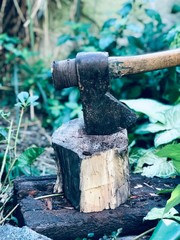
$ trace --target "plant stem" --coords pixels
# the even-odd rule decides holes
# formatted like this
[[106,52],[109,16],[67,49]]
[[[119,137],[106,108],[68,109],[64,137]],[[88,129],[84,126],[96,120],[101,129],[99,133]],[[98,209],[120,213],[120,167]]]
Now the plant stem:
[[4,181],[4,186],[6,182],[13,167],[17,159],[17,145],[19,133],[21,125],[22,119],[24,112],[24,108],[22,108],[21,111],[20,115],[17,129],[15,138],[14,147],[14,159],[9,168]]
[[0,173],[0,191],[1,193],[1,189],[3,184],[1,183],[2,177],[4,170],[6,164],[7,156],[10,146],[11,134],[12,130],[13,120],[11,120],[8,133],[7,144],[6,149],[4,154],[1,168]]
[[4,218],[0,221],[0,225],[14,212],[19,205],[20,204],[17,204]]
[[150,229],[135,237],[133,240],[137,240],[151,232],[156,228],[154,227]]
[[22,108],[21,111],[20,115],[17,129],[15,138],[14,149],[14,159],[16,159],[17,153],[17,145],[19,133],[21,125],[22,119],[24,112],[24,108]]

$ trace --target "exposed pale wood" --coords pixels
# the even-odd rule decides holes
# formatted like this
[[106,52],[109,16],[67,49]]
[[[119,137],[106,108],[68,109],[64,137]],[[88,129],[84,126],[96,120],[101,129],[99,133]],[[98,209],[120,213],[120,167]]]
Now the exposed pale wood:
[[101,211],[104,209],[114,209],[126,201],[130,194],[129,189],[129,174],[127,152],[126,154],[118,153],[118,149],[110,149],[112,150],[105,151],[93,156],[90,158],[85,160],[81,162],[80,185],[81,196],[80,199],[80,211],[84,212],[88,212]]
[[172,67],[180,65],[180,48],[178,49],[170,50],[166,51],[153,53],[134,56],[116,57],[109,57],[109,67],[110,77],[121,77],[126,75],[138,73],[151,71],[166,68]]
[[[127,131],[124,129],[116,133],[109,135],[87,135],[84,130],[84,124],[82,120],[78,119],[69,122],[63,125],[53,134],[52,141],[57,157],[58,175],[58,179],[60,179],[62,173],[63,186],[63,190],[66,197],[72,204],[77,209],[83,212],[92,212],[101,211],[104,209],[114,209],[126,201],[129,195],[129,180],[128,157],[128,148]],[[57,181],[55,186],[55,190],[61,189],[61,187]]]

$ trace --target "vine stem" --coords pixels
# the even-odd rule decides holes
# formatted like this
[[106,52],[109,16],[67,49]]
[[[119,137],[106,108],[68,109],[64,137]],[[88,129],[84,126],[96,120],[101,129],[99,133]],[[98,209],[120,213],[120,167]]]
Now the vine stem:
[[135,237],[133,240],[137,240],[151,232],[156,228],[154,227],[150,229]]

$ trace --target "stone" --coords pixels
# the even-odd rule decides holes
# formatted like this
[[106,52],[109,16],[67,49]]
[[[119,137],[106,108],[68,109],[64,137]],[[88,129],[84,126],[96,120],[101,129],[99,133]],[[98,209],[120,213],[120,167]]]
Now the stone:
[[7,224],[3,226],[0,226],[0,240],[50,240],[52,239],[45,236],[38,233],[37,233],[31,229],[29,227],[25,226],[21,228],[12,226],[12,225]]

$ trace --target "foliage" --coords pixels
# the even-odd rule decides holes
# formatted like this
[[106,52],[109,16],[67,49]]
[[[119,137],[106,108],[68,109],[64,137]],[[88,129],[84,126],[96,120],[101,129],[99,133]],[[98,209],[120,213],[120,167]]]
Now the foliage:
[[17,129],[13,129],[13,119],[9,119],[11,114],[7,114],[2,110],[0,111],[0,115],[6,122],[8,124],[7,127],[1,127],[0,136],[0,144],[5,144],[5,150],[0,159],[1,163],[0,174],[0,211],[1,209],[0,221],[1,225],[5,220],[7,218],[3,215],[7,213],[6,204],[11,200],[12,192],[12,180],[16,177],[20,176],[23,174],[27,175],[32,174],[37,174],[36,168],[33,168],[33,164],[37,157],[44,152],[43,148],[34,147],[30,147],[20,154],[17,152],[19,137],[20,129],[25,109],[26,110],[29,106],[34,106],[38,104],[36,101],[38,98],[38,96],[29,96],[29,93],[25,92],[20,92],[17,97],[18,101],[16,106],[20,108],[20,113],[17,126]]
[[[58,45],[71,44],[73,49],[67,57],[74,57],[80,51],[107,51],[110,56],[118,56],[140,54],[150,52],[154,52],[171,48],[176,48],[180,47],[179,36],[180,29],[179,26],[174,26],[167,30],[167,26],[163,22],[159,13],[151,9],[147,9],[145,4],[140,1],[132,1],[130,0],[125,3],[123,7],[119,10],[116,18],[111,18],[106,21],[100,29],[98,34],[95,34],[91,25],[78,22],[66,22],[67,28],[69,27],[69,31],[68,34],[64,34],[59,37],[57,43]],[[121,99],[147,97],[170,103],[174,103],[179,98],[179,83],[177,79],[177,74],[179,74],[179,68],[173,68],[175,69],[156,71],[127,77],[120,79],[113,79],[112,81],[111,90],[116,97]]]
[[152,236],[151,236],[150,240],[155,240],[159,239],[160,236],[162,238],[160,239],[177,240],[180,238],[180,225],[176,221],[169,219],[163,219],[161,220],[160,220],[154,231]]
[[[173,26],[168,29],[163,22],[159,13],[152,9],[148,9],[146,4],[142,1],[138,1],[128,0],[117,13],[117,17],[108,19],[99,30],[98,33],[94,31],[94,25],[88,23],[67,21],[65,24],[67,26],[66,33],[58,37],[57,45],[62,45],[64,44],[71,45],[71,51],[66,57],[74,57],[78,51],[108,51],[110,56],[119,56],[144,53],[179,47],[179,26]],[[79,92],[76,88],[65,89],[61,91],[56,91],[52,85],[51,74],[44,60],[39,57],[38,53],[31,51],[23,45],[22,41],[15,37],[11,37],[4,33],[0,35],[0,45],[3,55],[3,61],[0,61],[0,66],[3,70],[1,80],[0,89],[2,101],[1,105],[13,104],[13,99],[21,90],[26,91],[32,90],[34,94],[39,96],[39,104],[37,109],[41,111],[44,126],[54,128],[71,119],[82,115]],[[113,79],[111,82],[111,92],[118,98],[138,98],[147,97],[159,100],[168,103],[173,103],[178,100],[179,94],[179,83],[176,76],[179,72],[179,68],[168,69],[126,77],[122,79]],[[12,98],[7,98],[7,92],[12,93]]]
[[138,112],[146,114],[149,118],[150,123],[146,123],[141,125],[136,129],[136,133],[139,134],[145,134],[149,132],[152,133],[157,133],[154,139],[154,143],[155,147],[157,147],[163,144],[165,144],[177,139],[180,137],[180,104],[174,105],[176,106],[165,105],[154,100],[148,99],[139,99],[135,100],[128,100],[122,101],[125,103],[131,108]]

